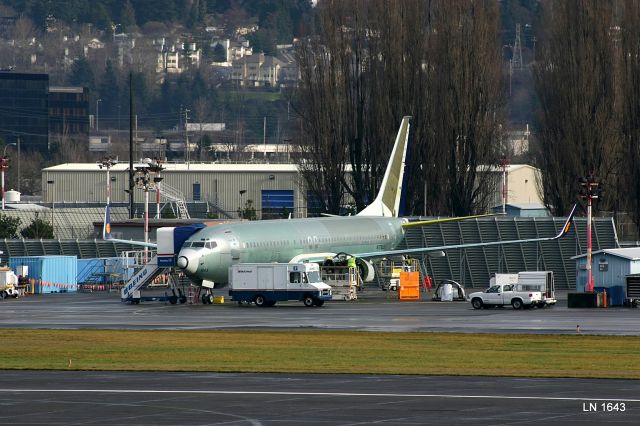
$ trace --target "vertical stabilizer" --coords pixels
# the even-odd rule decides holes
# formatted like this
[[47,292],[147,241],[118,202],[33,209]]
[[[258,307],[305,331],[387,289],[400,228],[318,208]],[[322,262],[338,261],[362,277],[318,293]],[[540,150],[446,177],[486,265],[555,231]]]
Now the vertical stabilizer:
[[110,213],[110,207],[108,204],[105,208],[105,212],[103,226],[103,239],[111,239],[111,234]]
[[402,189],[405,167],[407,149],[411,132],[411,123],[412,117],[406,115],[402,120],[381,186],[380,190],[374,201],[358,214],[360,216],[371,216],[398,217],[402,195]]

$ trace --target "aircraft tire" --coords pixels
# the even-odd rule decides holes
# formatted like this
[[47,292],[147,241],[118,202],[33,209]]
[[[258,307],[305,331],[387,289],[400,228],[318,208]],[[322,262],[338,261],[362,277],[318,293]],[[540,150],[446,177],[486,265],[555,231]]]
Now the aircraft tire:
[[177,304],[178,300],[177,296],[170,296],[169,299],[170,304],[175,305]]
[[187,299],[187,297],[183,295],[179,297],[179,300],[178,298],[180,304],[182,304],[186,303]]
[[315,299],[311,296],[305,296],[303,300],[304,305],[308,307],[310,307],[314,306],[315,303]]
[[264,307],[268,306],[268,302],[266,300],[263,295],[256,295],[254,299],[254,303],[259,307]]
[[206,294],[204,295],[202,295],[201,300],[203,304],[208,304],[208,298]]

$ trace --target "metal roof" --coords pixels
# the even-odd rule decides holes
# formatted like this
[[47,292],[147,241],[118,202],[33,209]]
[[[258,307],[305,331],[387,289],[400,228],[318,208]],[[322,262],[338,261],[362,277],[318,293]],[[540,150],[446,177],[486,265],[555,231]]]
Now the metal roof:
[[[207,163],[161,163],[167,172],[287,172],[294,173],[298,171],[297,164],[269,164],[265,163],[247,164]],[[58,172],[101,171],[97,163],[65,163],[41,169],[44,172]],[[120,162],[109,169],[114,172],[129,170],[129,162]],[[147,167],[148,163],[134,162],[134,167]]]
[[[640,260],[640,247],[633,247],[629,248],[607,249],[600,250],[592,253],[592,256],[603,253],[623,258],[630,260]],[[581,254],[570,258],[573,259],[577,259],[582,258],[588,256],[585,254]]]

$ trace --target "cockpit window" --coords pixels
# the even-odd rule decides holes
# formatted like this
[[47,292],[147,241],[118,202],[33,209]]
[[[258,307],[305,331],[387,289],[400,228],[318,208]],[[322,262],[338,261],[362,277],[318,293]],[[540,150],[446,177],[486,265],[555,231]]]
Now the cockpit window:
[[207,241],[205,245],[206,248],[213,249],[217,247],[217,243],[214,241]]
[[200,248],[201,247],[205,247],[205,242],[203,241],[196,241],[192,243],[192,247]]

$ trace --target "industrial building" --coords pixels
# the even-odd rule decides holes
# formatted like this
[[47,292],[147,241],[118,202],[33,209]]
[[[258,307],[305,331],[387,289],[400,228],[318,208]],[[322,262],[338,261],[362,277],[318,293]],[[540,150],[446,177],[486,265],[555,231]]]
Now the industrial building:
[[[250,200],[258,219],[288,217],[289,213],[294,217],[306,217],[318,214],[314,197],[307,191],[305,182],[296,164],[288,163],[271,164],[265,163],[245,163],[241,164],[192,162],[188,163],[163,163],[162,180],[159,188],[162,195],[162,187],[181,195],[184,202],[206,202],[223,217],[238,217],[238,210],[245,208]],[[94,163],[68,163],[42,169],[43,200],[46,204],[57,203],[99,203],[105,201],[106,187],[106,173]],[[527,203],[542,204],[535,186],[537,169],[527,165],[512,165],[507,169],[508,203]],[[119,163],[111,169],[112,189],[112,203],[128,203],[128,163]],[[502,205],[501,184],[495,187],[491,205]],[[492,168],[491,173],[497,174],[493,181],[501,182],[502,169]],[[137,203],[143,200],[142,190],[137,190],[135,195]],[[547,216],[542,211],[534,216]],[[147,166],[136,162],[135,167]]]

